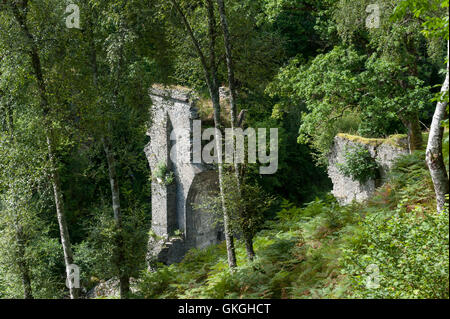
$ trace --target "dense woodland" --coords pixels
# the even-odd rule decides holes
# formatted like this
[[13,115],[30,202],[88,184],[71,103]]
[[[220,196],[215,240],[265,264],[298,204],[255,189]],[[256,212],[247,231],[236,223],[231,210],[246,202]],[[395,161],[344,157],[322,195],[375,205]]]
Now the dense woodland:
[[[448,0],[29,0],[0,0],[0,298],[85,298],[88,290],[113,278],[120,288],[114,298],[449,298],[448,133]],[[151,173],[143,150],[148,141],[151,101],[147,90],[154,84],[192,88],[211,106],[208,115],[216,128],[243,126],[279,129],[279,164],[277,174],[260,176],[257,164],[217,165],[220,191],[212,195],[208,206],[225,229],[225,242],[202,250],[191,250],[180,264],[160,265],[149,271],[146,258],[151,224]],[[369,138],[386,138],[397,133],[407,136],[409,154],[396,162],[387,180],[368,201],[340,206],[330,192],[332,186],[326,172],[330,147],[337,132]],[[370,174],[370,163],[357,155],[347,173],[356,178]],[[81,287],[66,287],[67,267],[73,263],[80,267]],[[66,7],[73,2],[79,6],[80,28],[68,28]],[[368,6],[375,2],[380,8],[379,27],[367,28]],[[367,289],[367,266],[378,264],[379,288]],[[224,105],[218,97],[221,85],[230,89],[230,104]],[[244,124],[237,120],[241,110],[246,110]]]

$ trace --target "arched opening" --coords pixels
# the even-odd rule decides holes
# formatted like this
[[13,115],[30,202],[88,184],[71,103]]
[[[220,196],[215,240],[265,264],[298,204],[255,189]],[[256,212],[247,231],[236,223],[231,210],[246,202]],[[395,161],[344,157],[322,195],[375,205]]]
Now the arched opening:
[[196,247],[197,248],[204,248],[217,243],[221,241],[223,236],[221,228],[215,223],[214,216],[210,213],[201,210],[198,206],[204,203],[205,199],[213,193],[217,193],[219,189],[217,172],[213,171],[208,171],[196,175],[191,185],[186,201],[186,243],[188,248]]

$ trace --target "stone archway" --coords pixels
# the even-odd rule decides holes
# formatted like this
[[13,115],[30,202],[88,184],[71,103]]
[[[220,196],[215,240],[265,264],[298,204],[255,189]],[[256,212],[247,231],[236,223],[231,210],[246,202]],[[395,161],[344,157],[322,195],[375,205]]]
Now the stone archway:
[[204,211],[198,207],[199,204],[204,203],[206,198],[217,193],[219,189],[217,172],[213,171],[206,171],[195,176],[188,193],[186,201],[186,223],[185,227],[186,231],[186,243],[188,247],[204,248],[217,243],[221,241],[223,236],[220,226],[216,224],[215,216],[209,212]]

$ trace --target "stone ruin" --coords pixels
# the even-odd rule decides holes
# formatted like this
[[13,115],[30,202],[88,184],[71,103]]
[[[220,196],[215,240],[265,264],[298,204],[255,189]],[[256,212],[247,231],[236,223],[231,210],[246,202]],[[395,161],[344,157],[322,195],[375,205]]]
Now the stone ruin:
[[[333,194],[340,204],[344,205],[349,204],[353,201],[361,202],[371,197],[374,193],[377,187],[381,186],[386,180],[389,172],[397,158],[403,155],[409,154],[406,137],[401,135],[393,136],[387,139],[362,138],[362,137],[345,134],[338,134],[334,139],[333,145],[328,157],[328,174],[333,184]],[[339,170],[338,164],[345,162],[344,154],[347,148],[357,147],[355,146],[364,146],[379,165],[379,180],[371,179],[364,183],[361,183],[343,175]]]
[[[153,103],[151,110],[151,122],[147,134],[150,138],[149,144],[144,148],[152,173],[152,223],[147,260],[151,268],[158,262],[169,264],[181,261],[187,251],[192,248],[204,248],[222,241],[224,236],[222,230],[214,221],[212,215],[198,207],[211,192],[218,191],[218,178],[216,170],[210,165],[203,163],[193,163],[192,158],[193,141],[192,137],[193,121],[200,119],[197,106],[199,99],[192,90],[180,87],[172,88],[155,86],[148,90]],[[329,157],[328,174],[333,183],[333,194],[341,204],[349,204],[354,200],[361,202],[372,196],[376,188],[386,180],[388,172],[397,158],[408,153],[406,137],[396,136],[386,139],[370,139],[339,133],[335,138]],[[380,167],[380,179],[367,181],[363,184],[341,174],[337,165],[345,161],[344,154],[347,147],[354,147],[359,145],[366,147]],[[172,177],[169,184],[154,175],[162,165]],[[226,93],[222,89],[220,98],[227,99]]]
[[[168,264],[181,261],[187,251],[192,248],[204,248],[210,245],[218,243],[223,240],[223,231],[215,224],[211,214],[204,212],[198,207],[210,192],[218,190],[218,179],[217,172],[210,166],[203,163],[192,163],[192,140],[193,120],[200,119],[196,106],[198,99],[192,90],[181,88],[165,88],[154,86],[149,93],[153,103],[151,110],[151,122],[147,134],[150,138],[150,142],[144,149],[153,175],[151,184],[152,198],[152,223],[147,260],[151,268],[157,262]],[[172,175],[172,183],[166,183],[159,178],[155,178],[155,172],[163,167]],[[187,156],[188,161],[179,158]]]

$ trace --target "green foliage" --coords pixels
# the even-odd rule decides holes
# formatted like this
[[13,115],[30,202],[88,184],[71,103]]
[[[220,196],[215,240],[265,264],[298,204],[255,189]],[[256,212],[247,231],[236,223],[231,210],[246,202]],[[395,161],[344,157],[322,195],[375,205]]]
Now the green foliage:
[[63,262],[63,252],[59,240],[44,233],[38,240],[34,240],[28,249],[28,253],[32,258],[30,262],[33,295],[36,298],[48,299],[53,298],[64,298],[66,287],[65,283],[66,279],[65,266]]
[[[81,30],[66,28],[63,17],[67,1],[29,0],[24,17],[32,42],[10,8],[21,1],[0,1],[0,298],[21,298],[24,294],[22,269],[29,270],[34,298],[66,298],[64,261],[51,186],[46,136],[52,140],[76,265],[81,267],[82,287],[88,289],[123,272],[135,277],[142,273],[139,296],[149,298],[333,298],[358,297],[415,298],[448,297],[448,250],[448,215],[435,215],[432,183],[421,152],[401,158],[393,169],[391,179],[365,206],[356,204],[341,208],[332,197],[312,200],[331,185],[322,167],[315,167],[312,159],[323,165],[335,135],[340,132],[376,137],[405,132],[409,120],[418,118],[427,126],[431,119],[430,97],[437,91],[448,32],[448,0],[381,0],[381,28],[368,30],[364,24],[368,0],[227,0],[226,7],[231,37],[239,108],[248,110],[245,126],[279,128],[279,169],[276,175],[260,176],[257,165],[248,165],[240,199],[232,175],[226,176],[227,202],[233,212],[240,205],[245,210],[232,216],[234,232],[255,235],[256,260],[248,263],[243,242],[237,241],[238,270],[229,272],[224,244],[190,252],[180,265],[162,266],[155,273],[144,272],[151,205],[147,161],[143,152],[150,100],[147,90],[153,82],[186,85],[205,93],[207,89],[202,68],[176,12],[169,1],[113,0],[78,1],[82,13]],[[209,45],[205,7],[201,1],[179,0],[202,49]],[[102,141],[108,138],[116,167],[122,214],[122,228],[118,229],[111,207],[111,194],[108,168]],[[376,168],[363,152],[353,152],[345,162],[349,176],[363,181],[371,176]],[[364,289],[367,265],[376,261],[384,278],[380,290]],[[228,82],[223,43],[219,27],[215,49],[220,84]],[[152,175],[166,185],[174,184],[175,175],[162,163]],[[38,53],[43,73],[40,83],[29,52]],[[125,261],[118,266],[117,241],[125,243]],[[274,218],[276,196],[286,198]],[[446,119],[445,160],[448,168],[448,123]],[[217,195],[211,202],[212,211],[221,211]],[[435,95],[435,101],[448,100],[448,93]],[[46,95],[48,107],[44,115],[42,94]]]
[[[247,180],[240,181],[240,187],[239,189],[234,172],[225,171],[223,177],[223,185],[225,201],[229,214],[232,232],[240,236],[243,234],[253,237],[260,229],[267,217],[266,214],[272,207],[275,201],[275,196],[266,193],[260,185],[251,183]],[[197,208],[212,215],[216,224],[223,224],[223,219],[222,200],[218,191],[209,194]]]
[[[409,68],[396,61],[377,53],[367,55],[359,52],[353,47],[337,46],[330,52],[316,56],[311,62],[304,64],[300,59],[293,59],[288,66],[282,69],[274,82],[267,88],[267,92],[273,97],[277,97],[281,100],[274,106],[273,117],[281,117],[288,109],[288,105],[294,103],[298,105],[302,111],[300,129],[299,142],[310,144],[316,152],[317,160],[321,165],[327,162],[326,156],[332,144],[334,136],[341,130],[348,131],[356,131],[366,137],[382,137],[404,131],[405,127],[400,123],[406,123],[416,114],[427,107],[431,98],[430,88],[419,77],[411,76]],[[409,90],[404,89],[409,86]]]
[[[356,231],[346,239],[342,261],[344,266],[343,272],[352,285],[351,296],[358,298],[448,298],[448,282],[449,278],[448,269],[448,229],[449,225],[448,210],[441,214],[436,214],[433,184],[424,160],[424,152],[414,152],[413,154],[401,157],[395,164],[391,173],[390,182],[373,200],[379,208],[375,210],[365,209],[367,216],[359,223]],[[366,270],[371,263],[377,265],[380,277],[380,287],[376,289],[366,289],[366,280],[370,274]]]
[[[109,206],[107,206],[96,209],[91,217],[91,221],[84,226],[89,229],[89,237],[74,247],[75,254],[75,263],[82,269],[81,274],[81,278],[82,286],[88,289],[92,288],[101,279],[108,279],[112,277],[116,277],[120,272],[124,272],[131,277],[136,276],[141,270],[145,268],[145,260],[148,238],[149,221],[144,207],[136,207],[132,209],[127,209],[123,211],[122,230],[118,229]],[[117,267],[118,252],[116,243],[119,238],[123,241],[125,249],[125,255],[119,269]]]
[[[340,206],[332,196],[316,200],[300,208],[287,201],[283,202],[275,220],[266,222],[264,229],[257,233],[254,241],[257,258],[252,262],[245,261],[245,247],[239,240],[237,246],[238,267],[233,273],[228,270],[224,244],[201,250],[191,250],[181,263],[167,267],[162,265],[153,273],[143,272],[139,282],[138,296],[148,298],[448,298],[449,275],[448,270],[448,239],[449,227],[448,212],[436,215],[432,184],[424,162],[423,151],[399,158],[388,184],[379,189],[376,195],[366,203]],[[367,266],[375,263],[379,267],[380,285],[378,289],[366,289],[366,283],[373,273]]]
[[[319,194],[328,192],[331,187],[331,181],[327,175],[323,167],[317,167],[314,162],[311,148],[307,145],[297,143],[298,128],[301,120],[301,115],[298,108],[291,107],[288,113],[284,114],[283,119],[276,119],[270,118],[263,120],[255,121],[249,119],[249,127],[278,128],[278,169],[276,174],[268,175],[259,175],[259,164],[248,165],[246,175],[249,183],[260,185],[266,193],[279,197],[285,198],[298,205],[311,201]],[[253,114],[248,116],[254,118],[258,116]],[[269,112],[266,117],[271,117]]]
[[424,151],[416,151],[409,155],[404,156],[398,159],[395,163],[390,174],[391,176],[390,184],[392,188],[391,194],[395,199],[396,201],[413,206],[416,204],[425,207],[429,210],[433,210],[435,195],[433,185],[428,168],[424,160],[425,156]]
[[[23,275],[24,270],[30,275],[32,293],[35,298],[62,298],[65,287],[64,283],[65,274],[62,251],[58,239],[53,237],[53,225],[48,222],[49,217],[46,207],[50,197],[49,190],[45,175],[47,165],[41,135],[38,128],[39,121],[31,109],[20,118],[12,116],[16,121],[12,121],[10,116],[6,130],[0,130],[0,282],[4,282],[4,286],[0,290],[0,298],[24,298]],[[7,108],[11,116],[14,103],[0,98],[0,103]],[[13,91],[12,97],[20,96],[20,92]],[[23,105],[14,105],[20,108]]]
[[223,244],[203,250],[191,250],[180,264],[168,266],[161,265],[155,273],[144,272],[139,282],[139,296],[147,298],[293,298],[316,297],[323,293],[324,285],[331,283],[337,274],[337,257],[340,251],[330,244],[336,240],[336,235],[354,216],[353,211],[340,208],[332,197],[322,200],[317,200],[309,204],[304,208],[299,208],[288,202],[284,202],[276,220],[266,223],[265,229],[259,232],[254,241],[257,257],[253,262],[246,261],[244,244],[239,241],[237,245],[238,268],[233,272],[229,271],[225,257],[225,245]]
[[[379,2],[382,14],[380,28],[366,29],[365,22],[367,15],[365,9],[371,1],[354,1],[342,0],[335,3],[331,10],[336,29],[342,39],[333,49],[307,60],[300,55],[290,61],[288,65],[282,68],[273,82],[267,87],[266,92],[276,99],[272,115],[277,118],[282,118],[284,112],[290,112],[290,106],[295,105],[302,113],[301,117],[299,142],[310,144],[314,150],[319,164],[326,164],[328,153],[334,137],[339,132],[342,121],[351,118],[355,120],[349,130],[353,130],[356,125],[358,133],[366,137],[381,137],[405,132],[409,122],[417,122],[417,116],[429,122],[430,116],[426,111],[431,105],[432,87],[438,83],[436,75],[440,67],[436,63],[436,56],[443,57],[443,44],[430,43],[421,33],[421,24],[419,19],[412,19],[408,16],[398,20],[390,19],[397,4],[395,1],[387,0]],[[437,13],[430,9],[429,15],[445,17],[442,13]],[[433,53],[424,49],[434,47]]]
[[428,37],[435,37],[439,39],[447,39],[448,41],[449,35],[448,31],[449,25],[449,16],[442,13],[447,10],[441,10],[449,7],[449,0],[435,0],[431,1],[423,0],[402,0],[395,8],[392,18],[395,19],[401,19],[411,13],[413,14],[415,18],[424,18],[425,20],[422,24],[423,28],[422,32]]
[[317,16],[325,11],[326,8],[330,5],[330,1],[298,0],[263,0],[264,12],[264,21],[269,22],[273,29],[275,29],[279,35],[286,52],[287,57],[295,56],[300,51],[303,56],[309,56],[315,53],[317,50],[325,45],[320,39],[317,29]]
[[[63,262],[63,252],[57,239],[50,237],[44,233],[39,236],[30,237],[30,243],[25,251],[25,255],[20,257],[29,264],[31,270],[30,275],[32,279],[32,289],[34,297],[47,299],[60,298],[64,297],[65,283],[65,268]],[[24,297],[22,279],[17,264],[18,256],[14,255],[18,247],[14,242],[10,242],[8,248],[3,245],[7,243],[3,235],[1,248],[2,254],[0,258],[0,283],[4,281],[4,286],[0,285],[0,298],[9,298],[20,299]]]
[[[393,212],[379,212],[366,217],[360,225],[360,231],[344,249],[343,260],[345,267],[343,273],[350,278],[352,286],[351,296],[355,298],[423,298],[442,299],[449,298],[449,253],[449,221],[448,208],[444,213],[438,214],[434,213],[428,214],[420,207],[409,210],[404,203]],[[367,270],[368,265],[375,265],[379,268],[379,288],[367,288],[366,283],[370,274]]]
[[302,110],[299,141],[311,144],[314,150],[318,152],[320,162],[324,164],[325,158],[323,154],[328,153],[333,139],[337,132],[336,124],[342,116],[347,115],[345,111],[356,107],[355,101],[359,95],[357,88],[358,82],[355,76],[363,66],[365,58],[353,50],[340,47],[335,47],[330,53],[317,55],[310,64],[305,64],[299,59],[293,59],[288,66],[282,69],[276,79],[266,90],[270,95],[281,99],[279,103],[274,106],[273,116],[280,117],[290,103],[294,103],[301,106],[303,101],[306,106]]
[[158,164],[154,173],[155,174],[153,174],[157,181],[162,184],[167,186],[173,184],[175,180],[174,173],[168,169],[167,165],[165,163],[161,162],[162,163],[158,163]]
[[344,155],[345,163],[338,163],[338,169],[343,175],[361,183],[364,183],[371,179],[376,179],[378,175],[379,170],[379,166],[366,147],[362,146],[354,146],[356,147],[345,148],[343,157]]

